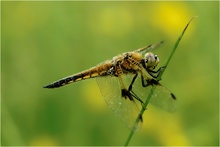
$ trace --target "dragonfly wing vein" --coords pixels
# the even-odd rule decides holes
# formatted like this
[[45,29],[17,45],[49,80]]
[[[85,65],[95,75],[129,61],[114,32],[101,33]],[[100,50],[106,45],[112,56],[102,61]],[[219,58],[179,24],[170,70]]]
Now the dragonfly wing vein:
[[[151,104],[160,108],[165,111],[170,112],[174,112],[177,108],[177,101],[173,93],[172,94],[169,90],[159,83],[157,84],[151,83],[154,84],[156,86],[155,90],[152,96],[151,97],[150,102]],[[150,85],[146,87],[143,87],[141,81],[140,77],[138,77],[135,82],[133,86],[133,90],[138,96],[144,100],[146,100],[146,99],[149,94],[151,86]],[[149,82],[149,79],[148,80]]]
[[158,107],[159,107],[168,112],[172,112],[176,111],[177,107],[178,107],[177,105],[177,101],[175,97],[173,97],[174,95],[167,89],[163,86],[162,85],[158,85],[155,90],[151,100],[150,103]]
[[[106,76],[104,77],[97,77],[96,80],[101,92],[101,93],[109,107],[116,115],[118,117],[126,124],[128,128],[132,129],[133,126],[136,120],[139,115],[139,110],[135,102],[127,98],[122,97],[122,93],[121,92],[122,86],[118,78],[113,76]],[[141,121],[137,126],[137,130],[140,129],[141,125]]]

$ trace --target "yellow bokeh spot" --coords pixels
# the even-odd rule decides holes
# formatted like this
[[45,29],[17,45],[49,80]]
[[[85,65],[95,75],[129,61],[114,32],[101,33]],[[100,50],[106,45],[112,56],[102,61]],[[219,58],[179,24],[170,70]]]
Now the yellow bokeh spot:
[[162,2],[158,5],[155,5],[155,14],[152,18],[152,21],[154,24],[156,26],[165,33],[168,35],[166,36],[170,36],[170,39],[176,40],[177,36],[179,36],[181,32],[191,18],[194,17],[189,7],[183,3],[176,2],[170,3],[172,2]]
[[83,87],[82,86],[82,90],[81,92],[84,98],[85,102],[85,104],[88,106],[86,107],[94,111],[100,111],[106,107],[107,107],[105,103],[105,100],[103,99],[98,86],[95,79],[90,79],[92,80],[87,80]]
[[[189,140],[188,141],[186,134],[185,136],[181,126],[178,124],[181,124],[177,121],[172,121],[172,118],[171,120],[167,120],[163,126],[163,128],[161,125],[161,131],[160,131],[158,136],[160,141],[163,143],[161,144],[168,145],[183,145],[185,146],[190,145]],[[166,134],[169,134],[169,137],[167,137],[168,135]]]
[[186,146],[191,144],[189,140],[186,135],[185,135],[179,119],[175,116],[172,114],[166,114],[166,112],[161,112],[161,110],[155,110],[151,111],[152,109],[152,107],[150,107],[151,109],[144,117],[144,121],[143,128],[144,132],[146,132],[152,134],[152,136],[155,136],[160,143],[167,146],[178,145],[182,145]]
[[42,136],[37,137],[32,140],[31,141],[29,144],[31,146],[58,146],[58,144],[55,138],[53,138],[50,136],[46,135],[42,135]]

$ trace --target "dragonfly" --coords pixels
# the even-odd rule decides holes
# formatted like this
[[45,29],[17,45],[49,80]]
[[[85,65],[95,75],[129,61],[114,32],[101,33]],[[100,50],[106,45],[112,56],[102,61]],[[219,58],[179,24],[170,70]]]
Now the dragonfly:
[[61,79],[52,83],[48,85],[44,86],[44,88],[56,88],[72,83],[92,78],[95,78],[99,87],[101,93],[106,102],[111,110],[126,124],[128,128],[132,129],[138,116],[140,120],[136,128],[140,128],[143,122],[143,118],[140,114],[140,107],[144,104],[143,100],[147,98],[151,86],[156,86],[155,90],[151,98],[150,103],[168,112],[174,112],[177,108],[176,98],[173,93],[159,83],[156,79],[165,68],[163,66],[156,70],[156,68],[159,62],[159,57],[152,52],[152,50],[159,47],[163,42],[163,41],[141,48],[137,49],[133,51],[123,53],[120,55],[113,57],[112,60],[108,60],[89,69],[72,75]]

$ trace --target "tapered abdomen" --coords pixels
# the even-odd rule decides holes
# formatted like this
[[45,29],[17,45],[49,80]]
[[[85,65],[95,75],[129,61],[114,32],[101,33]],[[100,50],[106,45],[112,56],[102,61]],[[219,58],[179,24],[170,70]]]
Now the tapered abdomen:
[[69,76],[65,78],[61,79],[46,86],[43,87],[45,88],[57,88],[71,83],[87,79],[92,78],[99,76],[105,76],[107,71],[112,67],[112,65],[111,61],[106,61],[106,62],[97,66],[91,68],[82,72],[75,74],[71,76]]

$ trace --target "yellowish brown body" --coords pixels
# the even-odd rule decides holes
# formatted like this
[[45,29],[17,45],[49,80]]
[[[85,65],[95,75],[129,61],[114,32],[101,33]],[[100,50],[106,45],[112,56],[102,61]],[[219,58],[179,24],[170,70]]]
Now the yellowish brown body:
[[[174,95],[167,90],[156,80],[153,78],[157,78],[160,73],[164,67],[159,68],[156,72],[154,69],[159,64],[159,59],[157,56],[150,52],[153,48],[157,47],[164,42],[159,42],[159,43],[147,46],[136,50],[131,52],[127,52],[120,55],[116,56],[111,60],[108,60],[100,64],[89,69],[65,78],[59,80],[44,87],[45,88],[57,88],[68,84],[74,82],[80,81],[86,79],[93,78],[97,77],[97,83],[104,98],[108,105],[113,111],[118,116],[126,123],[128,127],[134,129],[133,127],[138,116],[141,122],[143,121],[142,116],[135,102],[135,100],[139,101],[142,105],[144,104],[140,96],[144,97],[148,95],[148,90],[142,89],[153,85],[157,87],[154,90],[155,95],[151,97],[158,96],[162,97],[154,101],[150,100],[157,106],[162,106],[160,107],[169,112],[173,112],[176,108],[176,99]],[[135,83],[136,78],[137,80],[138,74],[141,80],[141,84]],[[122,76],[128,74],[134,75],[131,80],[129,75],[127,78]],[[163,103],[157,103],[161,101]],[[134,86],[132,85],[137,84]],[[142,90],[142,92],[139,91]]]
[[136,73],[142,68],[142,67],[140,63],[142,59],[142,55],[140,53],[132,52],[128,52],[121,55],[115,57],[111,60],[109,60],[103,63],[93,67],[89,69],[84,71],[62,79],[55,82],[44,87],[47,88],[54,88],[66,85],[67,84],[90,78],[92,78],[100,76],[119,76],[123,74]]
[[[67,77],[59,80],[50,84],[46,86],[43,87],[46,88],[55,88],[63,86],[70,83],[75,82],[86,79],[102,76],[115,76],[120,78],[121,75],[126,74],[136,74],[140,72],[142,73],[143,70],[148,71],[146,72],[151,73],[157,65],[159,62],[159,58],[151,52],[147,52],[147,51],[158,46],[164,42],[160,42],[160,43],[147,46],[148,47],[141,48],[131,52],[127,52],[117,56],[113,57],[113,59],[100,64],[82,72]],[[146,52],[145,57],[143,59],[142,54],[144,52]]]

